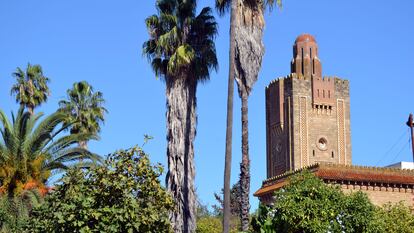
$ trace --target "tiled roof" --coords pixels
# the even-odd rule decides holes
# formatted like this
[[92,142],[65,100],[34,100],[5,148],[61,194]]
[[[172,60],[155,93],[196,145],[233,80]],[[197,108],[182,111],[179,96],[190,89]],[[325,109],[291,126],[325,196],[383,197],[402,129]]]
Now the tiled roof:
[[333,164],[315,164],[293,171],[287,172],[281,175],[270,178],[264,181],[261,188],[253,194],[256,196],[261,196],[273,192],[286,185],[288,177],[305,169],[308,169],[321,179],[348,182],[359,182],[368,183],[372,185],[388,184],[407,185],[414,185],[414,170],[410,170],[394,168],[371,167]]

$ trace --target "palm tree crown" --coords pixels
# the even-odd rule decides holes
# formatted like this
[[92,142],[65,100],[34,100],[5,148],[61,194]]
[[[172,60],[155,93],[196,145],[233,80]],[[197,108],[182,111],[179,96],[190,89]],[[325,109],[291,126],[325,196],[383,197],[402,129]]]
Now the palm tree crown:
[[25,72],[21,68],[17,68],[15,72],[11,75],[16,78],[16,84],[13,85],[11,89],[11,94],[16,96],[16,102],[20,103],[23,106],[27,107],[30,113],[33,114],[33,109],[38,106],[47,101],[47,98],[50,93],[47,83],[49,82],[49,79],[43,75],[42,67],[39,65],[33,65],[33,66],[29,63],[27,67]]
[[46,182],[51,175],[53,171],[59,171],[67,169],[68,167],[77,165],[77,161],[82,158],[87,159],[82,166],[88,166],[90,162],[99,160],[99,156],[81,148],[75,147],[72,145],[82,140],[88,139],[94,136],[87,134],[80,134],[59,136],[66,127],[60,127],[64,121],[65,115],[59,112],[54,113],[39,121],[43,114],[41,113],[32,115],[21,108],[18,112],[17,116],[12,115],[12,121],[9,120],[4,113],[0,109],[0,122],[2,126],[0,130],[2,137],[0,140],[0,195],[5,194],[11,197],[18,195],[25,189],[37,189],[44,190]]
[[206,7],[202,9],[199,15],[195,16],[196,0],[158,0],[156,6],[159,14],[150,16],[146,20],[146,25],[151,38],[143,44],[143,52],[151,62],[152,67],[157,76],[163,76],[165,79],[183,77],[183,76],[176,75],[182,72],[192,73],[191,78],[195,78],[196,81],[209,79],[210,70],[218,68],[214,39],[217,34],[217,26],[211,8]]
[[[97,135],[101,129],[100,124],[104,122],[104,115],[108,111],[102,106],[105,102],[103,98],[103,94],[100,92],[94,92],[93,87],[85,81],[81,81],[73,84],[73,88],[67,91],[67,100],[61,100],[59,103],[60,111],[66,114],[65,125],[70,125],[70,130],[71,134],[85,133]],[[86,142],[81,142],[81,145],[86,148]]]

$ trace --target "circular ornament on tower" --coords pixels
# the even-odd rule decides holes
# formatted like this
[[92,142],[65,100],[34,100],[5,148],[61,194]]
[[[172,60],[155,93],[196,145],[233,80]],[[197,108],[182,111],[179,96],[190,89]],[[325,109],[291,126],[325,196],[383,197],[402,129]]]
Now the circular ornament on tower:
[[320,150],[324,151],[328,149],[328,141],[325,137],[321,137],[317,140],[316,144],[319,150]]

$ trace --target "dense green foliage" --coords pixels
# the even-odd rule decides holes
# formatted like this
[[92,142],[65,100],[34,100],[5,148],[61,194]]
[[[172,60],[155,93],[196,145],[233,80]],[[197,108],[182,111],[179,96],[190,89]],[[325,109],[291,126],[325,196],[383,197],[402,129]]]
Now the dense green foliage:
[[[352,218],[354,214],[359,214],[355,211],[349,213],[349,208],[354,200],[365,209],[364,214],[366,218],[371,219],[374,212],[374,206],[368,201],[367,197],[358,192],[352,196],[345,196],[337,186],[329,186],[309,172],[304,172],[291,177],[288,185],[284,188],[276,192],[274,206],[269,209],[263,206],[259,208],[259,215],[253,221],[253,226],[256,232],[260,232],[257,226],[263,226],[260,228],[266,232],[339,232],[343,231],[348,232],[353,232],[352,226],[366,227],[366,223],[361,226],[360,222],[354,222],[362,220],[357,218]],[[359,208],[355,204],[353,207]]]
[[46,199],[44,204],[34,210],[32,218],[26,228],[28,232],[154,232],[158,233],[170,231],[167,212],[174,206],[171,198],[160,184],[159,177],[162,173],[162,167],[158,165],[151,165],[148,157],[140,148],[136,147],[125,151],[122,150],[108,156],[102,167],[95,167],[85,171],[77,169],[71,170],[63,177],[62,182]]
[[[46,184],[47,181],[52,174],[66,169],[71,166],[88,166],[94,161],[99,160],[98,156],[93,154],[86,150],[72,146],[80,141],[92,137],[87,134],[65,135],[61,135],[63,131],[62,123],[64,119],[64,115],[59,113],[55,113],[48,116],[41,120],[43,113],[33,114],[25,112],[22,106],[16,115],[12,114],[12,120],[9,120],[5,114],[0,110],[0,130],[1,134],[0,143],[0,210],[2,217],[0,217],[0,229],[5,232],[10,231],[17,231],[26,220],[32,207],[37,205],[41,202],[42,198],[48,191]],[[81,165],[77,163],[80,159],[84,159],[84,163]]]
[[[96,135],[100,132],[100,124],[104,122],[104,113],[107,113],[107,110],[103,107],[104,101],[102,92],[94,92],[93,87],[85,81],[80,82],[74,83],[72,89],[67,90],[67,100],[61,100],[59,103],[59,110],[66,114],[65,123],[66,125],[70,125],[70,130],[71,134],[86,133]],[[86,141],[81,141],[80,144],[82,147],[86,148]]]
[[[241,197],[239,196],[241,195],[240,190],[240,183],[238,182],[234,184],[230,190],[230,212],[232,216],[239,216],[240,214],[241,209],[240,205],[241,205],[240,201]],[[218,203],[218,205],[213,205],[212,207],[214,211],[215,215],[223,216],[224,205],[224,201],[223,199],[224,193],[224,189],[222,189],[220,194],[214,193],[215,198]]]
[[[197,210],[197,224],[196,233],[214,233],[216,232],[221,233],[223,230],[222,224],[223,216],[222,212],[221,212],[217,210],[213,206],[213,212],[209,211],[207,206],[200,203],[199,204]],[[239,233],[238,229],[240,228],[240,222],[237,216],[236,215],[231,218],[230,227],[230,232],[233,233]]]
[[342,192],[338,186],[330,185],[326,184],[321,180],[315,177],[312,173],[307,171],[294,175],[290,178],[289,183],[286,187],[276,192],[274,205],[270,207],[261,205],[252,221],[252,227],[257,233],[296,232],[373,232],[378,233],[393,232],[414,232],[414,218],[409,209],[401,204],[395,205],[386,205],[382,208],[373,205],[365,194],[361,192],[355,192],[347,195]]
[[410,209],[406,206],[401,203],[393,205],[389,204],[384,205],[383,208],[377,208],[376,214],[370,225],[369,233],[381,233],[385,232],[400,233],[414,233],[414,216]]
[[17,68],[15,72],[11,75],[16,78],[16,83],[12,86],[11,90],[11,94],[15,94],[16,102],[29,109],[27,110],[32,114],[35,107],[36,107],[47,101],[47,98],[50,93],[47,83],[49,82],[49,79],[43,75],[42,67],[39,65],[33,65],[33,66],[29,63],[27,67],[25,72],[21,68]]
[[204,217],[197,220],[197,224],[196,233],[221,233],[222,231],[222,221],[220,218],[212,216],[208,217]]
[[17,232],[21,232],[22,228],[29,218],[30,214],[32,208],[37,206],[43,202],[42,194],[37,190],[33,189],[23,191],[20,195],[13,197],[9,197],[5,195],[0,195],[0,233]]

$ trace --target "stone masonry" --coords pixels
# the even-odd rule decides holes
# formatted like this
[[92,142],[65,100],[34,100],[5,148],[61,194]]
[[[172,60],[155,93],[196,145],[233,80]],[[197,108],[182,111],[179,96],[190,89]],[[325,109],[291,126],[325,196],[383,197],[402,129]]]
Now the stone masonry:
[[322,163],[351,164],[350,117],[349,82],[336,77],[322,77],[321,63],[318,57],[318,47],[314,38],[307,33],[297,38],[293,47],[293,59],[291,63],[291,75],[272,81],[266,89],[266,117],[267,139],[267,178],[316,163]]

